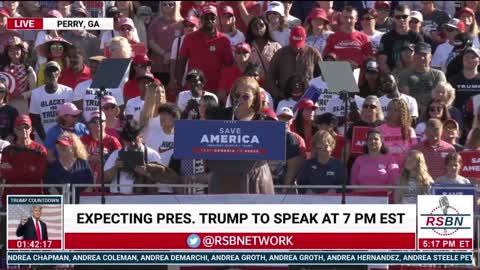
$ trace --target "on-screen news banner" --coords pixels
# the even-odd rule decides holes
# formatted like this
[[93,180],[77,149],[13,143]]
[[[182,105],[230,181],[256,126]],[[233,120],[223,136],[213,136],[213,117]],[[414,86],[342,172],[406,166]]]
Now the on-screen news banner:
[[17,30],[21,31],[30,30],[76,30],[80,29],[91,30],[113,30],[113,18],[7,18],[7,30]]
[[[8,241],[7,264],[12,265],[55,265],[62,264],[77,265],[100,264],[143,265],[159,264],[180,265],[288,265],[343,264],[448,265],[473,265],[473,195],[429,195],[419,196],[417,205],[360,204],[345,205],[323,204],[260,204],[253,206],[246,204],[225,205],[221,204],[107,205],[92,204],[64,205],[61,196],[33,196],[9,195],[7,199]],[[37,218],[41,222],[37,233],[35,223]]]
[[[7,199],[7,264],[12,265],[56,265],[60,264],[79,265],[119,264],[140,265],[162,264],[179,265],[284,265],[358,264],[473,265],[474,210],[473,195],[419,195],[417,205],[387,205],[383,204],[357,205],[304,205],[296,204],[286,205],[258,204],[254,209],[249,205],[187,204],[147,205],[64,205],[61,196],[31,196],[9,195]],[[7,30],[113,30],[113,18],[7,18]]]

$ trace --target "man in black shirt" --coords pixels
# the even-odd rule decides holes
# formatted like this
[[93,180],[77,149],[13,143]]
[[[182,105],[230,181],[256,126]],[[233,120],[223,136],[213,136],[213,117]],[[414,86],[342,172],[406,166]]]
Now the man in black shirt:
[[6,86],[0,79],[0,139],[5,140],[9,140],[9,141],[13,140],[13,131],[14,121],[16,117],[20,114],[18,113],[17,109],[7,104],[6,101],[7,91]]
[[465,112],[467,102],[470,97],[475,95],[480,94],[480,74],[478,71],[478,67],[480,63],[480,51],[476,48],[470,47],[464,50],[463,57],[463,69],[458,73],[447,79],[456,90],[456,95],[454,103],[455,107]]
[[405,5],[399,5],[394,9],[395,29],[383,35],[380,44],[378,55],[379,64],[381,72],[389,73],[393,70],[400,58],[401,48],[405,41],[416,45],[419,41],[423,41],[423,38],[417,33],[410,31],[409,27],[410,11],[409,7]]

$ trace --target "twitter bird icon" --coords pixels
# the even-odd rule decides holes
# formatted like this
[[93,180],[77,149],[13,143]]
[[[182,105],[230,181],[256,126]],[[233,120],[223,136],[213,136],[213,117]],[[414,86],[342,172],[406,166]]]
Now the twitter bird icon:
[[200,245],[201,241],[200,237],[199,236],[195,234],[192,234],[188,236],[187,241],[187,245],[191,248],[196,248]]

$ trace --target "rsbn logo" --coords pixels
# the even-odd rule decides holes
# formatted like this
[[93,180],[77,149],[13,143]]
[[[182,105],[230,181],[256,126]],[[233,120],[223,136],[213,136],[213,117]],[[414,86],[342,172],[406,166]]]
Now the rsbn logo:
[[421,229],[430,229],[439,235],[443,236],[447,236],[452,235],[460,230],[471,229],[470,226],[466,226],[463,218],[471,216],[468,214],[461,214],[455,207],[450,205],[449,201],[447,196],[442,196],[439,200],[439,206],[435,207],[429,214],[420,214],[427,217],[424,225]]

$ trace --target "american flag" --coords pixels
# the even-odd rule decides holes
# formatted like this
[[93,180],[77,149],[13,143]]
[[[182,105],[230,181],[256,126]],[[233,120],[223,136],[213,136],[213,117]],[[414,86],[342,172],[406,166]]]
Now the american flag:
[[[62,205],[42,205],[42,214],[40,220],[46,223],[48,232],[48,240],[61,240],[62,238],[61,206]],[[32,205],[14,204],[16,205],[9,205],[8,212],[8,239],[12,240],[21,239],[22,237],[16,237],[16,231],[23,217],[31,217]]]

